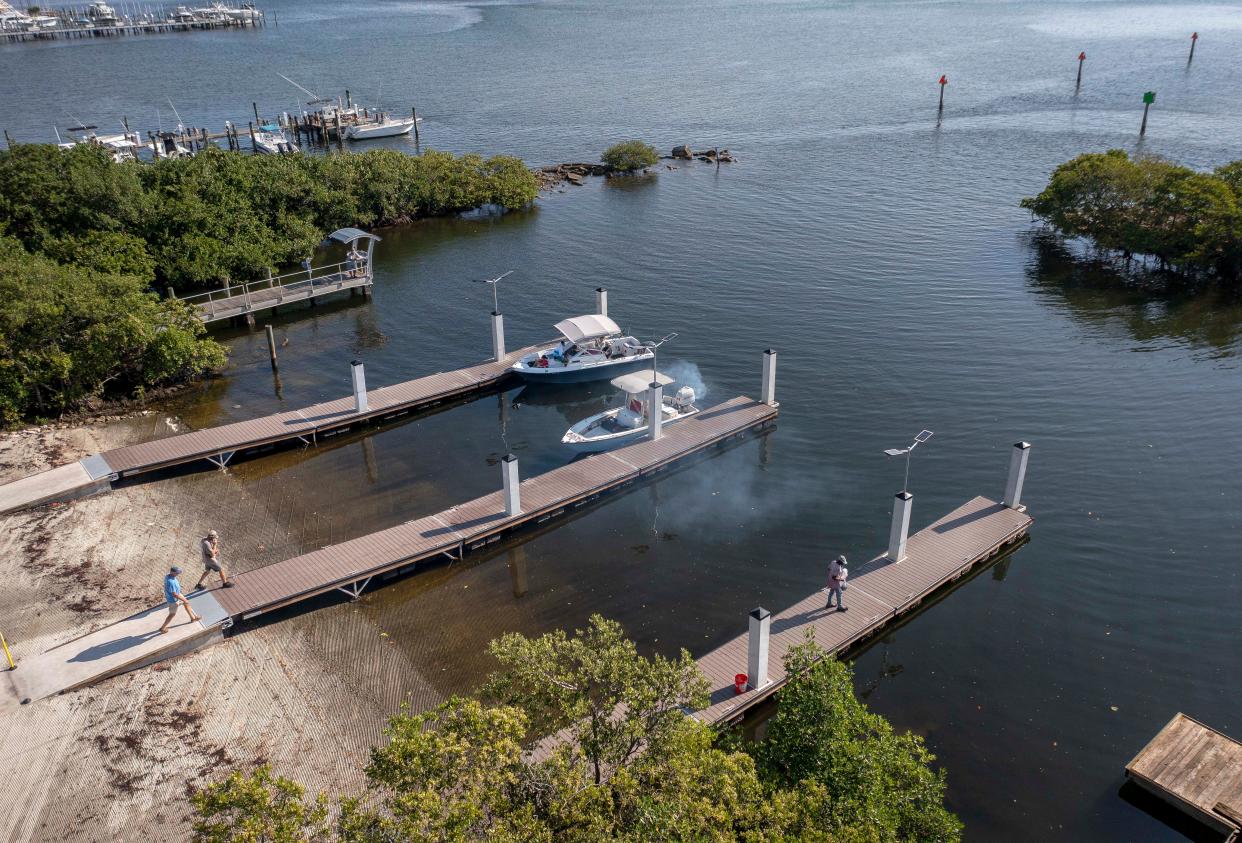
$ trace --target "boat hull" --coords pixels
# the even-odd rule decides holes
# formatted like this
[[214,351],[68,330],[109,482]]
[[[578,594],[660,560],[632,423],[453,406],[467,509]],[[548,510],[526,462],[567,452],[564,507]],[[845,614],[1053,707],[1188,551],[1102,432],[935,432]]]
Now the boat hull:
[[415,124],[412,119],[390,124],[358,124],[350,126],[345,134],[348,140],[362,140],[401,136],[410,134]]
[[[613,434],[607,437],[587,438],[580,441],[568,441],[562,440],[562,444],[575,454],[584,454],[599,453],[627,445],[633,444],[646,438],[649,431],[649,425],[643,425],[625,433]],[[666,428],[692,416],[698,413],[698,409],[673,418],[664,420],[661,428]]]
[[651,354],[632,359],[618,360],[579,369],[569,369],[554,366],[545,369],[520,367],[516,366],[510,369],[528,383],[561,384],[582,383],[613,378],[618,375],[651,367]]

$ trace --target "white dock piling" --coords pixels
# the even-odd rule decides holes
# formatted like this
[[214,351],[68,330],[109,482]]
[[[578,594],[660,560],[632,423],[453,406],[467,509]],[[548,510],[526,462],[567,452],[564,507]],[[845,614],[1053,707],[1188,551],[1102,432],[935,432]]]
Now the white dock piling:
[[913,495],[907,491],[902,491],[895,495],[889,546],[886,556],[894,562],[902,562],[906,556],[906,548],[912,505]]
[[365,413],[368,409],[368,404],[364,370],[364,366],[361,360],[354,360],[351,364],[351,370],[355,403],[355,413]]
[[595,290],[596,296],[596,313],[606,316],[608,315],[608,292],[606,288],[600,287]]
[[493,311],[491,315],[492,327],[492,335],[494,359],[499,362],[505,355],[505,344],[503,322],[503,317],[501,313]]
[[764,353],[763,360],[762,379],[760,399],[761,402],[774,407],[778,406],[775,397],[776,362],[777,352],[773,349],[767,349]]
[[501,460],[502,472],[502,481],[506,516],[514,516],[521,513],[520,490],[520,481],[518,465],[518,458],[512,454],[508,454]]
[[753,690],[761,689],[771,683],[768,674],[768,661],[770,637],[771,613],[761,606],[749,613],[749,626],[747,672],[749,688]]
[[663,415],[662,411],[663,403],[663,387],[658,381],[653,381],[648,389],[647,411],[650,439],[654,441],[662,438]]
[[1014,444],[1011,459],[1007,484],[1004,499],[1004,505],[1015,510],[1022,509],[1020,501],[1030,452],[1031,444],[1023,440]]

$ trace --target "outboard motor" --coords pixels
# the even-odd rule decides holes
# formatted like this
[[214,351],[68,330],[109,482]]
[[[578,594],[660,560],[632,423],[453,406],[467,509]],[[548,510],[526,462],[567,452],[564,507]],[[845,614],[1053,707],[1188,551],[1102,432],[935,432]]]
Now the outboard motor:
[[683,386],[676,392],[675,405],[679,411],[685,411],[694,403],[696,396],[694,389],[689,386]]

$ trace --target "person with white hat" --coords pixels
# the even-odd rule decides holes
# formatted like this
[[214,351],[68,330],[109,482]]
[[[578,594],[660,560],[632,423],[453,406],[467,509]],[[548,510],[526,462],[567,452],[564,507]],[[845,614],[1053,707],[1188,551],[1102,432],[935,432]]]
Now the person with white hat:
[[217,531],[213,529],[200,541],[200,546],[204,571],[195,587],[195,591],[202,589],[204,583],[213,571],[219,574],[223,587],[230,588],[234,585],[229,579],[219,559],[219,540]]

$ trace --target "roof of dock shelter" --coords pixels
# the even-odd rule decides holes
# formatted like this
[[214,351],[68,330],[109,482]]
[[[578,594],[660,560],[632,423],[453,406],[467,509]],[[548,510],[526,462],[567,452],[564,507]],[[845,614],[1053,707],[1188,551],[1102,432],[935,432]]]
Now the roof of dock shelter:
[[343,243],[347,243],[362,238],[370,238],[376,240],[381,240],[378,236],[357,228],[343,228],[335,231],[328,235],[327,239],[333,240]]
[[620,327],[607,316],[600,314],[594,314],[574,317],[557,323],[554,327],[573,343],[621,333]]

